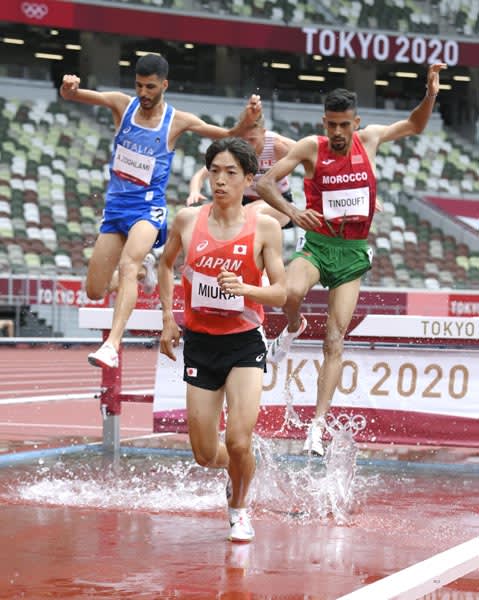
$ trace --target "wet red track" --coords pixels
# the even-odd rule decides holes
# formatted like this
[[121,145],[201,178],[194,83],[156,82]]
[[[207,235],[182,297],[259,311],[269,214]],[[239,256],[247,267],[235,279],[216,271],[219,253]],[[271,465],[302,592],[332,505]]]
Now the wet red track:
[[[479,536],[479,476],[460,476],[465,461],[472,465],[478,459],[474,452],[427,449],[427,454],[402,448],[403,459],[460,462],[457,473],[448,484],[448,474],[433,472],[428,477],[411,474],[405,485],[384,487],[380,480],[362,498],[349,526],[336,525],[333,519],[305,524],[282,520],[271,515],[255,514],[256,540],[250,545],[234,545],[226,541],[227,529],[225,515],[222,511],[177,513],[136,509],[97,509],[89,507],[45,504],[4,499],[0,515],[0,598],[41,600],[49,598],[135,599],[184,598],[244,600],[259,599],[334,599],[464,541]],[[0,348],[0,441],[2,454],[99,440],[101,433],[101,418],[94,394],[99,391],[100,373],[86,364],[87,349],[4,348]],[[133,390],[153,388],[156,351],[133,348],[125,351],[124,388]],[[142,436],[152,431],[151,405],[130,404],[125,406],[122,417],[122,437]],[[479,598],[479,572],[474,572],[430,596],[436,598]],[[8,466],[0,470],[0,492],[4,492],[12,482],[22,476],[22,468]],[[87,394],[79,399],[65,399],[66,395]],[[389,458],[398,455],[389,449]],[[387,456],[376,450],[374,456]]]
[[[20,348],[0,347],[0,441],[17,440],[38,440],[48,444],[50,437],[54,445],[58,445],[57,438],[64,437],[100,439],[102,430],[99,402],[95,397],[100,391],[101,371],[92,367],[87,363],[86,356],[92,349],[87,346],[79,346],[66,349],[54,346],[31,348],[27,346]],[[124,388],[126,390],[153,390],[157,348],[149,349],[127,348],[125,352],[126,358],[124,366]],[[121,423],[122,438],[147,434],[152,432],[152,405],[126,403],[123,408]]]

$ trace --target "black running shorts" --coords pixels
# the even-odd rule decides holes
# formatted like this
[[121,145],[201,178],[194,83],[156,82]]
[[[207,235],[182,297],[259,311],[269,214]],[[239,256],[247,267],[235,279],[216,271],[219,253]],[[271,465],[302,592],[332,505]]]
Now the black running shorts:
[[195,332],[187,329],[183,331],[184,349],[183,353],[184,359],[184,373],[183,380],[196,387],[211,390],[218,390],[223,386],[232,368],[237,367],[253,367],[262,368],[266,373],[266,363],[267,345],[262,327],[244,332],[224,335],[213,335]]

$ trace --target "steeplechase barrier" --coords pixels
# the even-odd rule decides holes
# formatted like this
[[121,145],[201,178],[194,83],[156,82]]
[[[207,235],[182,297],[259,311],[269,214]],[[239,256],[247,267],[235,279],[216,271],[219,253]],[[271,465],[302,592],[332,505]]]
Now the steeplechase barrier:
[[[368,425],[357,434],[356,441],[405,444],[420,444],[479,447],[479,374],[474,367],[479,356],[479,318],[373,314],[355,316],[347,333],[340,382],[333,401],[332,413],[363,414]],[[307,313],[309,328],[295,343],[287,359],[278,365],[269,365],[264,384],[262,403],[257,428],[258,434],[270,437],[303,438],[305,425],[314,413],[317,375],[322,361],[321,341],[326,319],[324,313]],[[186,432],[185,385],[182,380],[182,352],[178,352],[176,364],[158,352],[154,392],[150,394],[129,394],[122,392],[122,353],[120,349],[118,369],[102,369],[100,405],[103,416],[103,448],[114,452],[120,445],[119,428],[122,402],[153,403],[153,432]],[[162,327],[161,310],[134,309],[126,328],[140,335],[159,335]],[[111,325],[113,308],[79,308],[79,327],[101,330],[105,340]],[[265,326],[268,337],[273,337],[284,325],[284,317],[279,313],[268,313]]]

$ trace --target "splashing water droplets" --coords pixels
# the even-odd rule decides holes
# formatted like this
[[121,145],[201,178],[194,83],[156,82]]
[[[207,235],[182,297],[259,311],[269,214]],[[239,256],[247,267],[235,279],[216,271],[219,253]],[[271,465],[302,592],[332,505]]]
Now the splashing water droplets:
[[285,384],[283,396],[285,407],[284,420],[280,432],[284,431],[287,427],[304,427],[304,424],[302,422],[293,405],[293,395],[291,389],[291,384],[294,375],[290,374]]
[[[44,468],[22,474],[14,486],[10,486],[10,493],[15,499],[43,504],[120,509],[133,509],[163,512],[217,510],[220,505],[220,497],[219,489],[222,485],[222,474],[215,472],[212,477],[205,477],[204,470],[191,462],[161,458],[153,470],[149,457],[121,459],[119,463],[107,465],[104,457],[90,457],[77,460],[69,469],[64,463],[58,463],[49,469]],[[224,503],[224,491],[221,496]]]
[[[226,478],[225,471],[200,467],[189,457],[152,455],[145,447],[145,455],[120,456],[115,460],[93,454],[54,461],[40,459],[36,465],[24,466],[18,470],[7,492],[9,500],[53,505],[87,507],[120,510],[140,510],[154,512],[223,512],[226,508],[225,488]],[[353,437],[355,426],[339,420],[340,429],[329,422],[327,431],[332,437],[324,460],[312,457],[286,455],[278,456],[278,444],[273,440],[267,440],[255,435],[254,449],[257,460],[257,468],[249,494],[253,516],[266,515],[274,519],[306,523],[319,519],[333,518],[337,523],[348,523],[355,504],[356,449]]]
[[253,506],[255,511],[276,515],[283,519],[291,519],[307,522],[317,519],[333,518],[338,524],[346,524],[350,522],[352,513],[357,504],[355,497],[355,483],[357,448],[353,438],[353,432],[357,431],[357,425],[345,414],[345,419],[333,424],[329,422],[327,429],[331,439],[324,461],[312,458],[303,463],[275,459],[273,442],[256,437],[255,442],[256,454],[258,458],[257,470],[251,492]]
[[326,475],[325,480],[326,484],[327,500],[329,501],[331,512],[338,524],[345,524],[349,522],[354,499],[353,489],[353,485],[356,468],[356,456],[357,450],[353,439],[351,430],[346,431],[342,430],[335,432],[332,436],[331,442],[327,450],[325,459],[326,467]]

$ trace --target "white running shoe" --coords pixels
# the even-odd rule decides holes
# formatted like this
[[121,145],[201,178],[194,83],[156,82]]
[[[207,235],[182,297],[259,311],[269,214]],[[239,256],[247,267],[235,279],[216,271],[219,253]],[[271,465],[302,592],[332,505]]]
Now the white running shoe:
[[286,326],[276,339],[274,339],[269,346],[267,358],[270,362],[275,364],[281,362],[289,352],[292,342],[304,332],[307,326],[307,321],[303,314],[301,317],[300,325],[297,331],[288,333],[288,327]]
[[106,368],[116,368],[119,366],[119,362],[118,353],[112,345],[106,342],[97,350],[97,351],[88,355],[88,362],[92,365],[97,367]]
[[140,282],[144,290],[145,294],[150,295],[155,291],[157,284],[157,274],[155,266],[156,262],[155,256],[149,252],[143,261],[143,265],[145,269],[145,276]]
[[305,442],[303,447],[303,451],[308,453],[317,455],[324,456],[323,436],[324,426],[324,417],[320,417],[313,420],[309,426],[308,429]]
[[246,508],[241,508],[237,509],[233,508],[229,508],[228,513],[231,529],[229,537],[229,540],[233,542],[249,542],[253,540],[255,535],[248,512]]

